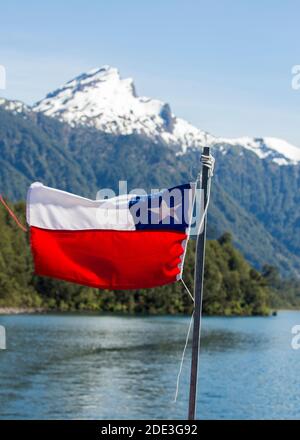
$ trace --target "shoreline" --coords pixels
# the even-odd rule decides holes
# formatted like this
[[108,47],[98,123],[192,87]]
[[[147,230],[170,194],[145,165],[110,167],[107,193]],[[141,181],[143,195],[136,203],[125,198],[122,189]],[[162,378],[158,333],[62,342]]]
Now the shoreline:
[[[74,310],[64,311],[57,309],[49,309],[41,307],[28,307],[30,308],[22,307],[0,307],[0,316],[10,315],[35,314],[57,314],[66,315],[81,314],[102,315],[106,315],[131,316],[167,316],[185,316],[185,314],[177,314],[173,315],[165,314],[143,314],[119,313],[107,312],[91,310]],[[203,314],[202,317],[226,317],[230,318],[237,317],[252,317],[255,315],[207,315]],[[277,309],[275,316],[278,312],[289,311],[300,311],[300,309],[283,308],[281,309]],[[274,316],[271,310],[270,315],[258,315],[268,317]]]
[[11,315],[26,314],[30,314],[47,313],[48,310],[44,308],[40,308],[36,307],[32,308],[20,307],[0,307],[0,315]]

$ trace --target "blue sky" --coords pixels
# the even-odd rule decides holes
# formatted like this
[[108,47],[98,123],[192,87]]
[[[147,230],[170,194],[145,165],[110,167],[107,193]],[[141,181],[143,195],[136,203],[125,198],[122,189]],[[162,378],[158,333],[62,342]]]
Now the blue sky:
[[7,89],[0,92],[1,96],[23,100],[29,104],[41,98],[48,92],[82,72],[104,64],[109,64],[118,67],[123,77],[130,76],[134,78],[138,94],[158,98],[169,102],[175,114],[188,120],[198,127],[220,136],[271,136],[282,137],[300,147],[299,117],[300,113],[300,90],[296,91],[291,88],[292,66],[300,63],[300,29],[299,25],[300,5],[299,1],[255,0],[214,0],[210,1],[192,0],[157,0],[145,1],[127,0],[70,1],[66,2],[54,0],[50,2],[11,0],[0,5],[1,22],[0,31],[0,64],[5,66],[7,74]]

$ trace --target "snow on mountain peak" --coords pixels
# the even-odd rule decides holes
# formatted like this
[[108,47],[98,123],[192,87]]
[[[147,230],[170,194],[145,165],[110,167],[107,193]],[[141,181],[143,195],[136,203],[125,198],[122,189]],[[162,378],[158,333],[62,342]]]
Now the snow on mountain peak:
[[25,114],[31,111],[30,107],[23,103],[23,102],[16,100],[8,100],[4,98],[0,98],[0,107],[15,114]]
[[203,141],[204,133],[186,122],[175,117],[171,111],[169,104],[165,103],[160,100],[137,96],[132,78],[121,79],[117,69],[106,65],[100,68],[81,74],[47,96],[33,106],[34,110],[59,119],[72,125],[87,125],[101,130],[108,133],[128,135],[134,133],[140,133],[157,140],[159,139],[170,144],[181,145],[183,149],[190,147],[199,147],[199,142]]
[[284,140],[272,137],[257,138],[245,137],[235,138],[231,139],[223,138],[217,138],[214,142],[218,144],[224,144],[232,146],[240,146],[255,153],[259,157],[262,159],[268,159],[279,165],[283,165],[296,164],[300,162],[300,148],[290,144]]
[[[265,137],[264,140],[266,146],[271,149],[275,151],[281,155],[289,161],[294,162],[292,163],[300,162],[300,148],[297,147],[291,144],[284,140],[272,137]],[[276,157],[273,161],[278,163],[279,165],[280,158],[276,159]]]
[[242,147],[253,152],[262,159],[268,159],[279,165],[295,164],[300,162],[300,149],[291,145],[285,141],[274,138],[254,138],[246,137],[234,139],[217,138],[193,126],[184,120],[176,117],[172,112],[170,106],[160,100],[137,96],[132,78],[122,79],[117,68],[106,65],[78,76],[48,95],[33,106],[33,110],[43,113],[48,116],[57,118],[73,126],[82,125],[93,127],[107,133],[127,135],[134,133],[140,133],[156,141],[160,140],[177,149],[177,154],[184,154],[187,148],[198,148],[207,145],[218,145],[225,154],[227,149],[234,146]]
[[42,112],[48,116],[54,116],[73,125],[81,124],[93,126],[106,132],[121,134],[129,134],[135,131],[150,131],[154,124],[163,125],[165,112],[166,119],[170,116],[166,105],[160,101],[147,98],[137,98],[132,78],[121,79],[117,69],[106,65],[98,69],[94,69],[87,73],[83,73],[48,95],[34,106],[34,110]]

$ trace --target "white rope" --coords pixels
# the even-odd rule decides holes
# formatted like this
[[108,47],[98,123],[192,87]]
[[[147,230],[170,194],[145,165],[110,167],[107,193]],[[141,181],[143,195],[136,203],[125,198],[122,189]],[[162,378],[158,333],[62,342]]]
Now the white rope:
[[178,395],[180,382],[181,373],[182,371],[185,354],[189,339],[190,333],[194,315],[194,311],[191,316],[187,334],[185,343],[184,348],[182,354],[179,371],[177,376],[176,389],[174,399],[174,403],[176,403]]
[[199,234],[202,228],[204,221],[206,217],[210,200],[210,195],[211,181],[209,178],[208,184],[207,199],[205,208],[202,216],[201,221],[198,228],[198,234]]
[[194,298],[192,294],[188,288],[186,284],[182,278],[180,279],[183,285],[191,298],[194,303]]

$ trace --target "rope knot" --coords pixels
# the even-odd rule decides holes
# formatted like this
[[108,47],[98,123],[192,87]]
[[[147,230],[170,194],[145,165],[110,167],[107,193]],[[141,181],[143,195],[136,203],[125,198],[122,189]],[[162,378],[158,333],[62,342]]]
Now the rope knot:
[[213,177],[214,173],[215,158],[210,154],[210,155],[201,154],[201,163],[209,169],[209,177]]

